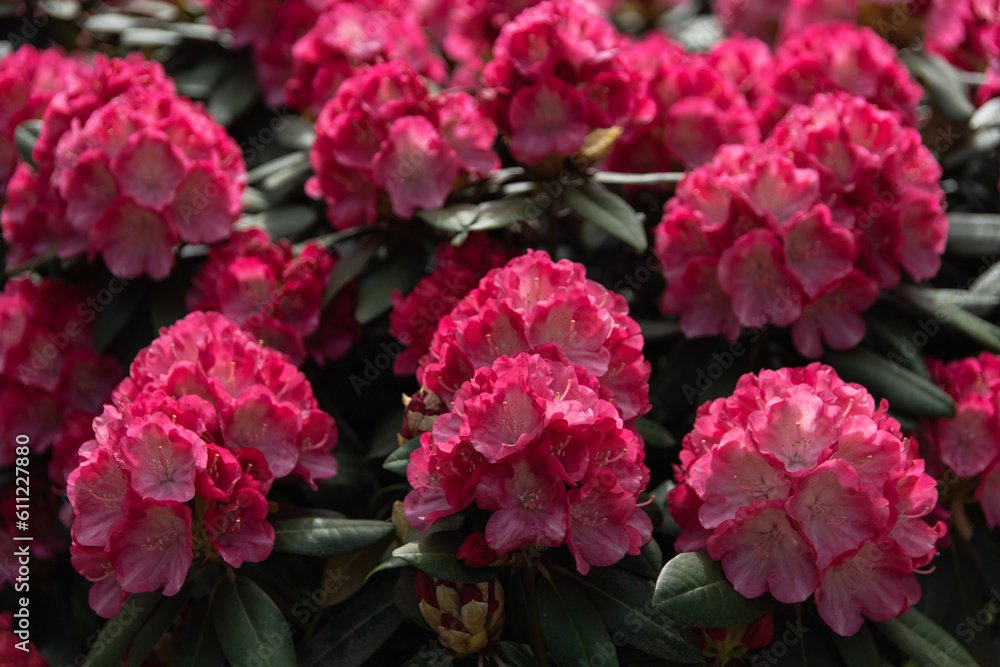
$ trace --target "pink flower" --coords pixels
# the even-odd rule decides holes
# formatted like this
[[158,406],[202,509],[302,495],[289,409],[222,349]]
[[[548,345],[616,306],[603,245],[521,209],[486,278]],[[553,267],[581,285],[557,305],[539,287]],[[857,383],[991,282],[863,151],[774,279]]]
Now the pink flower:
[[414,69],[405,61],[392,61],[384,64],[360,68],[345,80],[338,93],[324,106],[317,121],[317,138],[310,155],[316,174],[306,185],[307,194],[316,199],[326,199],[330,224],[341,229],[375,221],[376,200],[382,190],[386,191],[394,213],[403,218],[411,217],[417,209],[432,209],[441,207],[460,179],[488,174],[500,163],[492,148],[496,135],[495,127],[480,113],[471,97],[463,93],[445,93],[430,95]]
[[602,381],[614,394],[614,399],[624,419],[631,420],[647,411],[649,366],[642,356],[642,337],[637,324],[629,316],[623,298],[586,279],[583,266],[564,260],[553,262],[545,252],[529,250],[527,254],[510,261],[505,267],[493,270],[439,322],[428,353],[421,358],[417,374],[418,381],[448,404],[461,384],[473,376],[477,368],[491,365],[498,357],[554,347]]
[[929,562],[947,528],[943,522],[929,523],[937,500],[935,481],[925,473],[915,442],[903,437],[896,421],[888,417],[885,400],[879,407],[862,387],[841,381],[831,368],[815,363],[805,367],[742,375],[733,395],[699,406],[694,430],[685,437],[675,474],[678,484],[667,497],[669,511],[683,529],[675,548],[687,550],[707,549],[740,594],[752,598],[767,592],[785,603],[803,602],[813,594],[821,617],[839,634],[852,635],[863,622],[862,615],[880,621],[893,619],[916,602],[920,592],[912,573]]
[[306,243],[297,257],[290,242],[284,239],[273,244],[262,230],[236,231],[227,243],[214,247],[193,280],[193,287],[186,300],[191,310],[217,310],[266,344],[289,355],[297,366],[311,353],[318,362],[342,357],[360,337],[360,327],[353,317],[356,300],[355,290],[350,287],[340,292],[324,312],[322,299],[336,260],[316,243]]
[[24,644],[21,638],[13,633],[14,625],[13,612],[5,611],[0,614],[0,662],[11,667],[48,667],[48,664],[38,651],[37,647],[31,641]]
[[482,565],[524,547],[556,547],[567,543],[582,574],[592,566],[612,565],[628,553],[635,554],[648,539],[653,526],[635,501],[649,479],[641,442],[627,429],[601,382],[581,366],[573,364],[556,346],[547,346],[542,353],[499,357],[489,366],[482,367],[455,392],[451,411],[436,418],[432,429],[421,436],[421,448],[412,454],[407,473],[413,489],[403,502],[407,522],[424,531],[443,518],[472,505],[489,513],[482,538],[467,542],[462,552]]
[[72,553],[78,570],[94,583],[90,602],[101,615],[113,615],[129,594],[164,587],[165,594],[174,595],[185,580],[190,564],[203,556],[221,558],[234,567],[268,557],[275,535],[267,521],[268,505],[265,495],[274,479],[294,475],[312,485],[337,473],[331,452],[338,438],[332,418],[318,410],[310,385],[283,354],[261,345],[220,314],[195,312],[160,332],[160,337],[138,354],[126,379],[120,383],[104,412],[93,421],[93,439],[80,448],[79,465],[69,475],[67,491],[74,512]]
[[157,280],[166,278],[173,264],[173,251],[179,240],[191,243],[216,242],[225,238],[239,213],[246,172],[238,146],[200,107],[178,96],[160,66],[134,56],[122,60],[97,58],[91,71],[55,96],[43,115],[43,130],[34,149],[37,169],[22,163],[15,175],[18,189],[26,191],[5,208],[0,221],[14,261],[21,262],[47,252],[53,245],[62,258],[87,252],[90,258],[100,253],[113,274],[124,277],[146,274]]

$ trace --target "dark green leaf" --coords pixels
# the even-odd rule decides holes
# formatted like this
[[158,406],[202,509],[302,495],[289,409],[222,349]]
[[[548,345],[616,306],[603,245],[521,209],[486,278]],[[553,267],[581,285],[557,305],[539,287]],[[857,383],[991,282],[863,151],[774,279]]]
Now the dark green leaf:
[[911,414],[950,418],[955,415],[955,405],[952,398],[929,380],[911,371],[886,357],[865,348],[857,348],[847,351],[828,351],[823,359],[836,369],[838,373],[844,380],[861,384],[877,397],[887,399],[891,409]]
[[225,656],[218,641],[215,628],[210,615],[210,598],[206,598],[194,608],[185,625],[175,647],[171,663],[173,667],[223,667],[225,663]]
[[529,649],[523,645],[512,641],[500,641],[493,645],[492,651],[504,661],[502,664],[510,665],[512,667],[537,667],[537,662]]
[[225,75],[221,78],[220,82],[208,98],[207,108],[220,125],[227,126],[246,112],[258,97],[259,91],[254,70],[249,62],[234,60]]
[[564,193],[566,203],[581,216],[632,247],[638,252],[647,250],[648,242],[641,216],[633,210],[627,202],[596,183],[588,182],[578,187],[567,187]]
[[153,613],[143,625],[133,641],[129,650],[127,662],[127,667],[139,667],[151,653],[159,640],[176,619],[186,604],[191,592],[191,588],[188,584],[175,595],[170,597],[164,597],[157,606]]
[[899,51],[899,55],[913,74],[924,86],[930,97],[949,118],[960,124],[967,123],[975,109],[969,99],[969,91],[956,69],[941,56],[922,50],[904,49]]
[[539,619],[546,643],[557,664],[563,667],[594,664],[598,659],[610,667],[618,666],[616,649],[610,638],[601,616],[570,577],[553,572],[551,581],[543,577],[537,577],[537,604]]
[[354,552],[376,543],[393,532],[393,525],[386,521],[360,520],[313,517],[273,521],[275,540],[274,550],[308,556],[328,556]]
[[14,131],[14,143],[22,159],[33,167],[37,167],[33,157],[33,151],[41,129],[41,122],[38,120],[29,120],[23,122],[16,127]]
[[653,591],[651,586],[637,577],[618,568],[595,568],[586,576],[575,577],[580,587],[596,608],[608,629],[614,634],[621,633],[627,643],[654,657],[686,663],[697,663],[703,660],[700,648],[690,627],[678,623],[654,608],[651,601]]
[[190,285],[181,279],[180,272],[173,272],[165,281],[152,283],[150,287],[149,306],[150,322],[154,331],[158,331],[162,327],[170,326],[180,320],[189,312],[186,306],[185,298]]
[[478,207],[473,204],[458,204],[445,208],[430,210],[421,210],[417,212],[417,216],[432,227],[446,232],[455,233],[466,231],[470,228],[479,213]]
[[370,261],[374,258],[382,244],[382,240],[376,236],[367,236],[348,252],[344,253],[332,271],[330,281],[324,294],[324,306],[328,304],[336,294],[365,270]]
[[994,352],[1000,352],[1000,328],[974,315],[958,306],[935,299],[933,290],[927,290],[906,284],[897,286],[890,294],[934,318],[934,323],[947,326],[964,334],[974,341]]
[[354,595],[364,585],[370,572],[381,563],[382,556],[395,537],[390,535],[378,542],[359,551],[332,556],[328,559],[324,570],[323,587],[319,593],[320,599],[319,604],[325,608],[339,603]]
[[977,667],[977,663],[954,637],[913,608],[891,621],[873,624],[892,642],[921,665],[934,665],[938,667]]
[[455,532],[434,532],[419,540],[404,545],[394,550],[392,555],[409,563],[421,571],[439,578],[458,583],[476,583],[488,581],[497,576],[498,569],[493,567],[468,568],[456,559],[455,554],[465,538],[462,534]]
[[634,425],[645,442],[646,446],[658,449],[669,449],[675,447],[677,443],[672,434],[663,426],[657,422],[646,418],[640,418],[633,421]]
[[397,608],[409,622],[429,632],[433,631],[422,614],[416,592],[416,578],[419,571],[404,562],[406,566],[400,573],[393,591],[393,599]]
[[310,228],[317,221],[317,212],[311,207],[298,205],[279,208],[272,208],[256,214],[245,215],[236,225],[236,229],[261,229],[265,231],[273,242],[283,238],[292,238]]
[[655,579],[659,574],[663,566],[663,554],[655,539],[650,539],[641,549],[639,555],[626,555],[617,565],[622,568],[648,579]]
[[853,667],[881,667],[883,659],[879,652],[872,635],[867,625],[862,625],[861,629],[851,637],[843,637],[835,633],[831,633],[838,650],[846,665]]
[[528,198],[521,196],[512,196],[497,200],[483,203],[478,206],[478,214],[468,231],[484,231],[505,228],[511,223],[531,217],[533,203]]
[[272,667],[296,667],[296,658],[288,623],[276,605],[259,586],[249,579],[237,575],[235,582],[227,576],[219,585],[212,608],[213,620],[219,642],[228,660],[235,667],[257,667],[263,663]]
[[395,289],[405,294],[413,287],[422,275],[424,270],[424,259],[422,253],[407,252],[399,255],[393,260],[386,263],[359,281],[358,302],[355,315],[358,322],[364,325],[386,312],[391,306],[390,296]]
[[164,596],[159,592],[130,595],[117,615],[106,622],[97,637],[87,656],[86,664],[90,667],[120,667],[121,659],[144,624],[154,613],[158,601]]
[[979,256],[1000,251],[1000,214],[986,213],[953,212],[948,214],[949,229],[948,233],[947,252],[970,256]]
[[137,279],[125,279],[113,278],[108,284],[120,285],[124,283],[124,287],[115,294],[109,286],[107,291],[113,295],[111,301],[98,310],[93,335],[93,345],[95,350],[99,352],[105,352],[122,331],[132,320],[137,310],[146,299],[147,290],[145,281]]
[[420,448],[420,438],[417,437],[410,440],[389,455],[385,460],[382,467],[387,470],[402,476],[406,476],[407,472],[407,468],[411,454],[415,451]]
[[376,584],[366,589],[349,604],[340,615],[308,641],[303,650],[302,667],[359,667],[392,636],[404,619],[393,601],[394,581],[385,581]]
[[712,559],[703,551],[679,554],[666,563],[658,578],[653,596],[653,604],[668,616],[693,627],[713,628],[724,627],[754,620],[772,608],[776,602],[767,594],[749,600],[736,591],[726,577],[720,564]]

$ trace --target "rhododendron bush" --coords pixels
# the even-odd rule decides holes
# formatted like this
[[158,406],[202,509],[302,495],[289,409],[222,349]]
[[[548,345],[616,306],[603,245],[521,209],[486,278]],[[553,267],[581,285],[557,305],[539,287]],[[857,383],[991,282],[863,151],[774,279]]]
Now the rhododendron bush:
[[1000,560],[1000,7],[995,0],[732,0],[23,0],[0,6],[0,664],[191,666],[578,665],[1000,665],[996,616]]

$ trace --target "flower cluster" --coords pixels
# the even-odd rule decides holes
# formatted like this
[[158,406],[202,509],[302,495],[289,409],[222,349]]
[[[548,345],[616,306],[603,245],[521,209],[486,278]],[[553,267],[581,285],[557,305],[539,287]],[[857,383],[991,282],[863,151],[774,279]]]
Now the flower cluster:
[[755,117],[738,83],[724,76],[702,55],[686,53],[682,48],[657,32],[626,49],[625,56],[631,69],[640,76],[647,95],[644,102],[647,110],[633,117],[616,143],[608,161],[608,169],[627,172],[656,172],[680,170],[699,166],[710,160],[719,146],[731,143],[758,143],[760,136]]
[[895,114],[879,110],[858,97],[817,95],[811,106],[795,106],[762,147],[724,146],[710,163],[689,173],[666,206],[663,219],[655,231],[656,250],[668,285],[661,302],[664,312],[681,314],[681,328],[690,338],[722,334],[735,341],[742,326],[760,328],[769,323],[791,327],[794,343],[802,355],[814,358],[822,354],[822,340],[835,349],[853,348],[865,334],[864,322],[858,314],[873,305],[880,288],[892,287],[900,281],[900,265],[919,280],[936,274],[947,235],[947,221],[942,211],[943,194],[938,184],[940,169],[914,129],[903,127]]
[[75,568],[94,583],[90,595],[91,606],[102,616],[113,616],[130,593],[149,592],[163,586],[165,595],[174,595],[181,588],[194,557],[222,560],[235,567],[267,558],[273,546],[274,532],[266,520],[268,505],[265,496],[273,481],[293,474],[311,484],[334,475],[338,467],[331,453],[338,437],[332,417],[319,410],[308,381],[283,355],[258,343],[218,312],[195,312],[160,332],[160,336],[138,354],[126,377],[94,423],[95,438],[81,447],[79,465],[70,475],[67,490],[74,511],[72,557]]
[[894,48],[871,29],[841,22],[830,22],[811,25],[789,37],[775,52],[770,86],[776,102],[764,119],[765,129],[770,129],[792,105],[808,103],[815,94],[842,91],[865,98],[879,108],[898,113],[905,124],[913,126],[916,120],[916,108],[922,96],[922,89],[911,76]]
[[7,185],[19,160],[19,155],[13,141],[14,130],[21,123],[30,119],[40,119],[52,98],[84,69],[84,65],[79,61],[65,56],[57,49],[38,50],[26,44],[12,54],[0,59],[0,198],[4,195]]
[[483,68],[480,98],[501,131],[508,136],[512,155],[521,162],[535,165],[550,155],[571,156],[577,153],[592,130],[623,125],[633,119],[651,116],[653,110],[645,99],[643,79],[629,68],[624,51],[625,41],[607,20],[568,0],[548,0],[522,12],[502,28],[493,48],[493,59]]
[[474,175],[484,175],[497,167],[499,159],[493,150],[497,129],[479,110],[473,97],[461,92],[430,94],[413,69],[401,60],[360,69],[342,84],[336,96],[324,106],[315,126],[317,136],[311,151],[311,161],[316,173],[306,184],[306,191],[313,198],[327,200],[329,221],[333,226],[342,229],[375,220],[380,195],[386,192],[393,214],[403,218],[410,218],[417,209],[436,209],[444,203],[456,182]]
[[412,454],[406,475],[414,489],[404,500],[405,517],[412,527],[427,530],[441,519],[474,504],[490,513],[483,532],[473,534],[458,553],[475,565],[485,565],[499,556],[527,546],[556,547],[566,543],[575,557],[577,569],[585,574],[591,566],[613,565],[627,553],[636,554],[650,536],[652,525],[646,513],[636,505],[637,496],[649,480],[641,440],[625,426],[607,388],[587,370],[570,362],[556,345],[543,345],[537,353],[498,357],[490,366],[483,366],[455,393],[451,411],[436,418],[432,431],[421,436],[421,447]]
[[947,527],[942,521],[932,526],[923,520],[937,502],[936,482],[926,473],[915,442],[902,436],[897,422],[887,415],[887,402],[878,405],[864,387],[842,381],[830,367],[815,363],[803,368],[769,371],[741,376],[733,395],[700,405],[693,430],[683,439],[681,461],[675,472],[679,484],[668,495],[669,510],[683,529],[676,548],[687,551],[706,548],[740,594],[752,598],[768,592],[785,604],[805,601],[813,592],[820,615],[836,633],[847,636],[857,632],[865,617],[886,622],[908,609],[921,594],[913,572],[930,562]]
[[938,11],[934,11],[926,22],[926,46],[929,51],[942,55],[957,67],[969,71],[982,71],[992,58],[1000,56],[997,50],[1000,45],[1000,4],[995,0],[955,0],[951,2],[938,1],[934,5],[943,5]]
[[95,301],[95,293],[87,288],[66,285],[53,280],[33,280],[29,277],[15,277],[6,283],[0,297],[0,440],[0,467],[14,463],[16,435],[27,437],[33,454],[54,451],[50,473],[53,484],[65,484],[66,466],[75,457],[77,448],[93,436],[84,434],[123,375],[119,365],[111,356],[97,354],[91,344],[93,327],[100,304]]
[[477,369],[490,366],[500,356],[536,351],[548,343],[556,343],[572,363],[581,366],[613,392],[613,399],[625,420],[631,420],[649,411],[648,384],[651,367],[642,354],[643,338],[638,325],[628,314],[628,306],[623,297],[586,278],[584,266],[567,260],[553,261],[546,252],[529,250],[503,267],[490,271],[468,295],[448,314],[441,318],[427,354],[421,357],[416,379],[449,405],[459,386],[472,377]]
[[356,73],[360,65],[371,65],[396,60],[405,62],[419,74],[437,82],[443,81],[445,74],[444,62],[432,52],[420,24],[420,18],[409,3],[398,0],[369,0],[347,1],[328,2],[310,30],[293,44],[292,77],[286,85],[286,103],[299,110],[318,114],[328,100],[333,99],[342,83]]
[[3,235],[11,249],[7,261],[22,262],[42,254],[55,244],[60,257],[100,253],[113,275],[127,277],[146,274],[155,279],[165,279],[173,264],[173,249],[179,242],[210,243],[224,239],[238,216],[247,174],[237,144],[200,107],[179,96],[159,65],[133,55],[125,59],[99,59],[77,85],[55,96],[43,115],[43,130],[33,152],[37,169],[26,163],[19,164],[10,186],[11,195],[2,215]]
[[353,315],[356,304],[356,294],[350,290],[341,291],[327,309],[323,309],[323,295],[335,263],[333,257],[316,242],[306,243],[297,257],[289,241],[283,239],[273,244],[263,230],[255,229],[235,232],[226,243],[212,248],[205,263],[194,277],[192,289],[186,300],[189,310],[219,311],[261,342],[289,355],[295,365],[301,365],[309,352],[320,363],[341,358],[361,336],[361,330]]
[[979,478],[975,494],[980,501],[988,524],[992,527],[1000,526],[1000,406],[1000,357],[985,352],[976,357],[964,358],[948,363],[928,359],[928,368],[934,381],[956,401],[956,414],[954,418],[925,422],[923,431],[925,443],[931,446],[936,458],[960,478]]
[[474,233],[460,246],[456,247],[449,243],[442,243],[436,250],[436,264],[431,274],[421,279],[405,297],[396,289],[391,296],[390,333],[406,348],[394,359],[393,370],[398,375],[411,375],[415,373],[420,358],[427,353],[434,333],[441,318],[452,310],[454,306],[474,288],[489,270],[504,265],[510,258],[509,251],[483,233]]

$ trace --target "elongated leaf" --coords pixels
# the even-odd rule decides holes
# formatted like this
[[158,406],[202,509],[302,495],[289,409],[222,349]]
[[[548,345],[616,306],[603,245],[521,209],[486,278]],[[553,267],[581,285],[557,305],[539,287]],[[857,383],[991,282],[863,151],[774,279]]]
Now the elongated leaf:
[[970,256],[980,256],[986,253],[994,253],[1000,250],[1000,215],[988,213],[953,212],[948,214],[949,225],[947,251]]
[[309,518],[287,519],[274,521],[275,539],[274,550],[308,556],[328,556],[353,552],[362,549],[378,542],[393,532],[393,525],[386,521],[361,520],[313,517]]
[[245,113],[257,98],[259,93],[254,70],[249,64],[234,60],[231,66],[212,93],[207,102],[207,109],[221,125],[227,126]]
[[552,572],[552,582],[542,577],[537,578],[537,604],[539,619],[546,643],[557,664],[563,667],[593,664],[599,660],[610,667],[618,665],[617,654],[601,616],[572,579],[557,572]]
[[531,652],[521,644],[511,641],[500,641],[495,645],[494,650],[506,663],[512,667],[537,667],[537,662]]
[[1000,352],[1000,327],[986,321],[951,303],[936,299],[933,290],[926,290],[910,285],[900,285],[889,295],[894,299],[915,307],[933,318],[935,324],[945,325],[964,334],[974,341],[994,352]]
[[478,207],[473,204],[458,204],[449,207],[433,210],[422,210],[417,212],[417,216],[432,227],[446,232],[457,233],[468,230],[474,222],[479,213]]
[[458,583],[476,583],[488,581],[497,576],[499,570],[493,567],[473,568],[467,567],[457,560],[455,554],[465,538],[461,533],[447,531],[432,533],[421,539],[404,545],[394,550],[392,555],[409,563],[418,569],[432,576]]
[[34,120],[31,120],[20,123],[14,130],[14,143],[22,159],[28,163],[33,167],[37,167],[33,157],[33,150],[41,130],[40,121]]
[[908,655],[922,665],[934,665],[938,667],[977,667],[978,663],[968,653],[956,639],[915,609],[911,609],[892,621],[873,624],[877,629]]
[[677,443],[673,435],[662,425],[650,419],[641,418],[634,421],[634,425],[645,442],[646,446],[659,449],[669,449],[675,447]]
[[323,607],[329,607],[339,603],[354,595],[365,583],[370,572],[381,563],[381,558],[394,536],[388,536],[381,541],[359,551],[331,556],[327,561],[324,571],[322,588],[319,594],[320,599],[319,604]]
[[308,641],[302,652],[302,667],[359,667],[392,636],[404,619],[393,601],[394,581],[378,582],[364,591],[349,604],[340,615]]
[[133,641],[128,654],[127,667],[140,667],[153,650],[156,644],[174,621],[187,603],[191,591],[190,584],[173,596],[163,598],[147,621],[143,625]]
[[391,453],[385,460],[383,464],[383,468],[399,475],[406,476],[409,460],[412,453],[420,448],[420,438],[418,437],[410,440]]
[[237,576],[235,582],[228,577],[219,585],[212,609],[213,620],[219,642],[229,662],[235,667],[257,667],[263,663],[272,667],[296,667],[296,658],[288,624],[277,606],[258,585],[245,577]]
[[701,662],[703,657],[694,633],[689,626],[678,623],[654,608],[651,602],[653,588],[642,580],[618,568],[595,568],[586,576],[575,576],[577,583],[596,608],[604,622],[612,634],[621,633],[627,643],[652,656],[667,660],[689,663]]
[[648,242],[641,217],[626,201],[595,183],[589,182],[579,187],[567,187],[564,193],[566,203],[584,218],[631,246],[638,252],[647,250]]
[[867,625],[863,625],[857,633],[849,637],[843,637],[835,633],[831,633],[838,650],[846,665],[853,667],[881,667],[883,659],[880,654],[870,630]]
[[[111,294],[111,300],[105,305],[98,302],[96,319],[93,335],[93,345],[95,350],[104,353],[131,320],[145,299],[147,291],[147,283],[140,279],[126,279],[112,278],[106,291]],[[118,288],[116,293],[111,287]]]
[[422,253],[407,252],[402,254],[391,261],[386,263],[359,281],[358,303],[355,315],[358,322],[363,325],[368,323],[389,310],[391,306],[390,296],[395,289],[405,294],[416,284],[424,271],[424,258]]
[[679,554],[666,563],[657,580],[653,596],[653,605],[667,615],[692,627],[717,628],[755,620],[773,607],[775,602],[768,594],[752,599],[747,599],[738,593],[726,577],[720,564],[712,559],[703,551]]
[[130,595],[116,616],[108,620],[102,628],[88,654],[86,664],[92,667],[120,667],[121,659],[144,624],[154,613],[157,603],[163,597],[160,592]]
[[225,663],[225,656],[219,643],[211,616],[210,598],[206,598],[194,608],[185,625],[176,644],[171,662],[173,667],[223,667]]
[[477,206],[478,211],[475,219],[468,231],[485,231],[495,229],[503,229],[513,222],[523,220],[538,214],[533,209],[533,204],[528,198],[521,196],[514,196],[483,203]]
[[918,51],[911,49],[904,49],[899,52],[900,57],[918,80],[922,83],[932,99],[949,118],[961,124],[966,124],[976,109],[969,100],[968,89],[953,66],[940,56],[924,51]]
[[337,293],[364,271],[370,261],[374,258],[382,244],[382,240],[375,236],[367,236],[339,260],[332,271],[330,281],[324,294],[324,307],[328,304]]
[[836,369],[839,375],[845,380],[862,384],[877,397],[887,399],[892,409],[914,415],[925,415],[933,417],[954,417],[955,405],[953,399],[929,380],[877,353],[863,348],[857,348],[846,352],[827,352],[823,359]]
[[655,539],[650,539],[641,549],[639,555],[626,555],[617,565],[622,568],[648,579],[656,579],[663,566],[663,554],[658,544]]
[[313,208],[306,206],[290,206],[286,207],[269,209],[256,214],[245,215],[236,225],[235,229],[263,229],[273,241],[284,238],[291,238],[310,228],[317,221],[317,213]]

